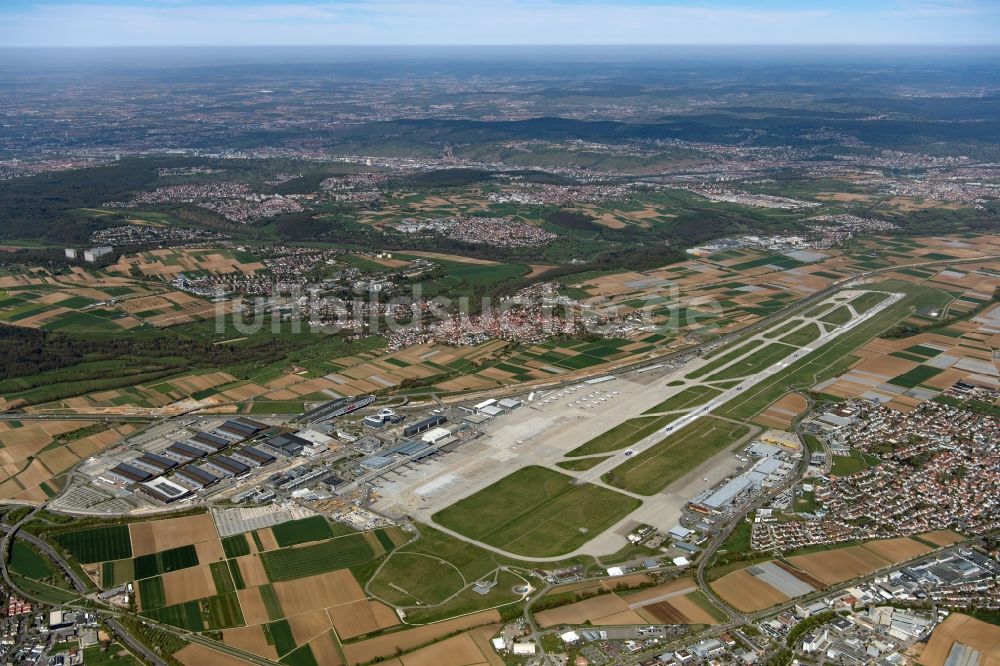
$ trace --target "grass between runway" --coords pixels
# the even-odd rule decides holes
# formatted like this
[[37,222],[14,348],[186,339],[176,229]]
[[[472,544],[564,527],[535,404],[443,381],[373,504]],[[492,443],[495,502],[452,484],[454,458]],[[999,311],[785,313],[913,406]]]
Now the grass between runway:
[[763,370],[794,353],[795,348],[781,343],[772,343],[760,349],[754,353],[738,361],[707,378],[708,381],[747,377]]
[[801,346],[810,343],[819,338],[820,334],[819,327],[813,322],[780,338],[780,342],[795,346]]
[[690,425],[670,435],[645,451],[635,456],[604,476],[603,480],[610,485],[644,495],[654,495],[713,456],[727,448],[750,432],[749,426],[706,416],[695,421]]
[[529,466],[515,472],[486,488],[458,502],[432,516],[437,523],[471,538],[520,555],[540,557],[561,555],[575,550],[641,505],[639,500],[590,484],[576,485],[572,477],[542,467]]
[[699,385],[695,385],[683,390],[642,413],[645,414],[652,414],[694,408],[703,404],[709,401],[713,398],[721,394],[721,390],[709,386]]
[[630,419],[599,435],[567,453],[565,457],[574,457],[605,453],[622,449],[635,443],[675,420],[677,416],[663,416],[659,417],[641,417]]

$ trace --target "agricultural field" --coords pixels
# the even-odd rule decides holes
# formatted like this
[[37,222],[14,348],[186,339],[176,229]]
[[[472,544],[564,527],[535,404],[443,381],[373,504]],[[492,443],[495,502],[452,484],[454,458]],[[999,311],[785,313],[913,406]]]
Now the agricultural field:
[[75,529],[60,526],[50,538],[85,566],[104,589],[134,581],[136,610],[145,617],[192,631],[221,632],[222,642],[267,658],[289,662],[326,663],[345,649],[347,640],[358,650],[380,650],[379,645],[367,646],[367,640],[399,625],[399,618],[391,606],[367,596],[350,568],[366,568],[405,539],[397,530],[357,533],[318,515],[220,539],[212,514],[203,513],[156,520],[143,520],[121,525]]
[[640,506],[639,501],[590,484],[576,485],[571,477],[540,467],[525,467],[513,473],[489,487],[461,500],[433,516],[437,523],[471,538],[502,548],[513,553],[532,556],[562,555],[576,549]]
[[0,422],[0,499],[9,499],[31,503],[41,503],[54,496],[62,487],[63,476],[77,463],[114,445],[135,430],[135,424],[112,424],[62,420],[46,421]]
[[639,591],[611,589],[612,580],[577,588],[555,589],[550,593],[553,597],[578,596],[581,600],[536,613],[536,620],[542,628],[570,625],[599,626],[652,623],[710,625],[721,622],[724,618],[698,590],[692,578],[681,578],[670,582],[649,586],[649,580],[634,580],[635,584],[648,585]]
[[756,612],[812,592],[870,574],[881,569],[913,558],[931,551],[931,547],[915,538],[897,538],[856,545],[837,546],[800,555],[789,554],[781,561],[769,561],[739,569],[723,576],[710,584],[714,592],[723,600],[742,612]]
[[118,261],[107,268],[108,272],[128,276],[155,278],[168,282],[173,280],[182,273],[195,274],[202,272],[214,274],[226,274],[239,272],[247,275],[265,271],[265,266],[256,257],[240,251],[223,249],[169,248],[152,250],[135,255],[123,255]]
[[960,613],[952,613],[934,629],[926,646],[920,657],[920,663],[926,666],[944,666],[955,642],[979,651],[981,663],[993,663],[1000,659],[1000,626],[984,622]]
[[976,264],[967,264],[958,269],[945,269],[928,273],[928,279],[921,281],[923,287],[942,296],[936,304],[919,308],[886,335],[871,340],[851,353],[859,360],[849,370],[816,385],[812,390],[836,397],[878,396],[896,410],[909,411],[922,401],[932,399],[959,381],[992,384],[1000,374],[993,363],[993,339],[996,324],[1000,321],[1000,305],[992,302],[994,290],[1000,286],[1000,279]]
[[750,427],[739,423],[735,423],[706,415],[682,429],[669,435],[655,445],[633,457],[605,476],[605,482],[628,491],[644,495],[654,495],[716,454],[732,446],[750,433]]

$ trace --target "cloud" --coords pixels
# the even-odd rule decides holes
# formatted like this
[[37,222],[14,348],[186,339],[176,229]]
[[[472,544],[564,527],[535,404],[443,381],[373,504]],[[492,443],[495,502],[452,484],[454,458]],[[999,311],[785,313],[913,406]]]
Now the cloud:
[[957,8],[979,5],[924,1],[904,12],[898,3],[878,9],[844,8],[835,3],[800,3],[773,1],[762,8],[761,3],[700,5],[667,4],[643,0],[371,0],[325,1],[153,0],[108,0],[89,2],[78,0],[71,2],[47,2],[0,8],[0,43],[12,46],[194,45],[400,45],[427,44],[454,45],[551,44],[679,44],[942,43],[997,42],[988,25],[966,19],[966,12],[947,17],[927,15],[941,5]]

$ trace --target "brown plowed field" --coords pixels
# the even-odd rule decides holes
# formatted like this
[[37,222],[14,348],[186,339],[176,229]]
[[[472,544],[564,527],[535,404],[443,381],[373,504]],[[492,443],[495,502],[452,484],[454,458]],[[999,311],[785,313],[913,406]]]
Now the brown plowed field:
[[742,612],[756,612],[787,601],[789,598],[778,590],[748,573],[745,568],[731,573],[710,584],[715,593],[725,601]]
[[852,546],[826,551],[812,553],[805,555],[789,557],[788,561],[796,567],[820,580],[827,586],[835,584],[868,574],[888,565],[889,561],[863,546]]
[[1000,662],[1000,626],[989,624],[959,613],[953,613],[934,630],[919,662],[925,666],[943,666],[951,650],[953,643],[957,641],[981,652],[979,663],[982,666],[998,666]]
[[408,650],[432,642],[455,632],[487,624],[493,624],[500,621],[500,616],[494,609],[450,620],[401,631],[342,646],[348,663],[366,663],[375,659],[395,655],[397,650]]
[[198,515],[136,523],[132,523],[129,527],[134,557],[205,541],[218,540],[218,535],[213,519],[209,513]]
[[370,600],[362,600],[328,608],[327,611],[339,636],[343,639],[349,639],[399,624],[398,616],[392,609],[378,602]]
[[256,654],[268,659],[277,660],[278,656],[274,647],[268,643],[261,626],[256,625],[223,630],[223,643]]
[[240,603],[245,623],[249,625],[265,623],[270,620],[258,587],[252,587],[244,590],[237,590],[236,593]]
[[285,582],[274,583],[274,588],[284,613],[289,617],[342,604],[365,599],[365,595],[349,570],[338,570],[331,572]]
[[168,606],[215,595],[216,589],[210,569],[207,565],[203,565],[171,572],[162,575],[163,586],[165,593],[165,602]]
[[536,614],[536,619],[540,626],[547,627],[563,624],[582,624],[589,621],[595,623],[602,618],[629,610],[628,604],[613,594],[604,594],[560,607],[542,611]]

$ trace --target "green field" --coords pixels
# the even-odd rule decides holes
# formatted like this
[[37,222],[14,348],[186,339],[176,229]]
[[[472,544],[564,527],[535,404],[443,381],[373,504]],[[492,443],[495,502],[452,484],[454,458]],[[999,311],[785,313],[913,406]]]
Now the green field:
[[630,459],[604,477],[605,483],[643,495],[652,495],[658,492],[714,455],[732,445],[750,431],[748,426],[706,416],[667,437],[652,447]]
[[290,666],[319,666],[309,644],[304,644],[280,659],[280,663]]
[[201,605],[197,600],[142,612],[143,615],[155,621],[191,631],[203,631],[205,627],[202,617]]
[[261,555],[262,562],[269,579],[273,582],[291,580],[363,564],[374,558],[374,553],[361,533],[327,540],[313,545],[267,551]]
[[324,517],[318,515],[302,519],[285,522],[272,527],[272,532],[279,546],[285,547],[313,541],[318,541],[330,538],[332,534],[329,523]]
[[163,582],[161,577],[158,576],[153,578],[149,578],[138,581],[139,598],[143,611],[161,608],[165,605],[165,592]]
[[887,383],[908,388],[912,388],[935,376],[944,370],[940,368],[935,368],[930,366],[920,365],[908,371],[889,380]]
[[250,554],[250,548],[244,533],[222,538],[221,541],[226,557],[231,558],[242,556]]
[[212,562],[209,565],[210,569],[217,592],[222,593],[233,592],[236,588],[227,562],[223,560],[224,561]]
[[186,545],[180,547],[138,557],[134,559],[135,576],[138,580],[198,565],[197,551],[193,545]]
[[283,619],[266,625],[265,626],[266,635],[270,638],[269,642],[274,645],[278,655],[281,656],[290,652],[296,648],[296,644],[293,637],[288,621]]
[[576,485],[571,477],[542,467],[533,466],[520,469],[490,486],[456,503],[434,515],[434,520],[441,525],[469,537],[518,554],[533,556],[550,556],[564,554],[579,547],[641,505],[640,501],[591,484]]
[[831,470],[831,474],[838,476],[849,476],[855,473],[879,464],[880,460],[874,456],[870,456],[860,452],[854,452],[846,456],[834,455],[831,459],[832,465]]
[[628,420],[597,436],[566,454],[567,457],[574,457],[605,453],[625,448],[639,441],[675,420],[676,416],[663,416],[659,417],[641,417]]
[[84,663],[88,666],[141,666],[142,662],[139,661],[120,644],[114,642],[107,649],[102,651],[102,646],[98,645],[91,646],[83,649],[83,653]]
[[260,586],[259,591],[261,596],[269,619],[274,620],[278,620],[284,617],[284,612],[272,584]]
[[78,530],[59,534],[54,537],[55,541],[72,554],[77,561],[85,564],[129,558],[132,556],[130,536],[128,526],[121,525]]
[[713,387],[701,385],[696,385],[685,389],[661,402],[652,408],[647,410],[642,414],[651,414],[686,409],[691,409],[707,402],[721,394],[721,391]]

